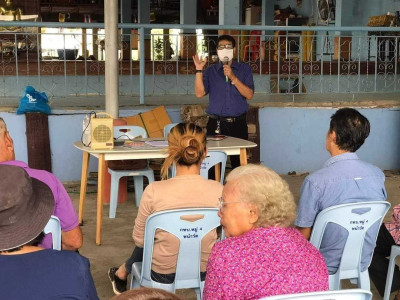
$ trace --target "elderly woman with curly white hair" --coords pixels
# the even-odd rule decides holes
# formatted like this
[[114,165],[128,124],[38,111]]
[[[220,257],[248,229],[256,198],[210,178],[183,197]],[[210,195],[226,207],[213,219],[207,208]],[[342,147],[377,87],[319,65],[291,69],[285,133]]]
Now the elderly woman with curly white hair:
[[203,299],[258,299],[266,296],[328,290],[328,272],[323,258],[317,249],[313,246],[294,228],[290,227],[295,218],[296,207],[293,197],[286,182],[273,171],[263,166],[249,165],[234,169],[229,175],[220,200],[220,210],[219,215],[227,238],[215,244],[209,259]]

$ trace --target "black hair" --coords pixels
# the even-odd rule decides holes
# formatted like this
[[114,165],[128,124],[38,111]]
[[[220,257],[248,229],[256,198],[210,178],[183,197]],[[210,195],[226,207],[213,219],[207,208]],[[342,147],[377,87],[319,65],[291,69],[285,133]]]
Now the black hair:
[[348,151],[353,152],[357,151],[363,144],[365,140],[369,135],[370,131],[370,124],[367,118],[360,113],[356,110],[351,108],[342,108],[335,112],[331,117],[329,132],[335,131],[336,135],[336,143],[340,150],[344,150]]
[[25,246],[38,246],[43,240],[45,236],[44,232],[42,231],[41,233],[32,240],[25,244],[8,250],[2,251],[0,252],[12,253],[10,252],[15,252],[20,250]]
[[230,35],[222,35],[218,37],[217,44],[218,45],[220,41],[228,41],[232,43],[232,47],[235,48],[236,44],[236,42],[234,38]]

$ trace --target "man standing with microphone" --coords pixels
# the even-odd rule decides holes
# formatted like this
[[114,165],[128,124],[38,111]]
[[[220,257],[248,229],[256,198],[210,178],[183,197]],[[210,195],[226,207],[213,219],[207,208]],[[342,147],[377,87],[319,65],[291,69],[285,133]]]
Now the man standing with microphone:
[[[248,132],[246,118],[246,114],[249,108],[247,101],[252,99],[254,92],[253,74],[249,65],[244,63],[240,63],[233,60],[236,48],[235,47],[236,43],[234,38],[229,35],[221,35],[218,39],[217,54],[221,63],[214,64],[203,70],[207,62],[207,58],[204,59],[196,54],[193,58],[196,70],[195,85],[195,91],[196,97],[201,98],[209,93],[209,105],[206,111],[209,117],[207,128],[207,135],[212,135],[221,134],[248,140]],[[230,156],[232,168],[234,168],[240,165],[240,161],[239,156]]]

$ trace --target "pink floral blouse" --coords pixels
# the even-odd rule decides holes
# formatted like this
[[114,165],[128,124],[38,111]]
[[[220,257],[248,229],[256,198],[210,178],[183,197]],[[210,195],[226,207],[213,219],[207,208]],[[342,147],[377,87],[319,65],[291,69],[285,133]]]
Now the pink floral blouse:
[[268,296],[286,294],[328,290],[328,272],[323,257],[317,249],[303,237],[299,231],[293,228],[270,227],[266,228],[256,228],[240,236],[229,238],[215,244],[212,250],[208,263],[203,299],[257,299]]
[[385,226],[392,236],[396,244],[400,245],[400,203],[393,208],[393,210],[392,221],[390,222],[385,223]]

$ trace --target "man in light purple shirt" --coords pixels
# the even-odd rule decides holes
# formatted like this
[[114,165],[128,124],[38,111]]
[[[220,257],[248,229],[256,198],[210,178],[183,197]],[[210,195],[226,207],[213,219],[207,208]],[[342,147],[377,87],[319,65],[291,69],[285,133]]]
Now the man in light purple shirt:
[[[78,250],[82,245],[82,233],[78,223],[78,218],[69,196],[62,184],[53,173],[42,170],[32,169],[24,162],[15,160],[13,141],[9,134],[4,120],[0,116],[0,164],[5,164],[17,166],[25,169],[29,176],[39,180],[46,184],[51,190],[53,194],[55,203],[53,214],[60,219],[62,232],[62,249],[67,250]],[[51,238],[48,234],[44,239],[41,245],[46,248],[51,248],[52,246]]]
[[[330,127],[326,139],[326,148],[332,157],[326,162],[323,168],[307,176],[302,185],[298,207],[297,217],[294,223],[305,237],[309,239],[311,235],[312,227],[318,214],[323,210],[332,206],[348,203],[371,201],[385,201],[387,197],[384,185],[385,177],[382,171],[375,166],[359,159],[355,151],[359,149],[369,135],[370,129],[370,122],[355,109],[345,108],[338,110],[331,118]],[[320,251],[324,257],[330,274],[334,274],[338,267],[348,232],[334,224],[328,224],[321,244]],[[362,255],[361,268],[363,272],[368,267],[375,244],[376,235],[379,229],[379,224],[375,224],[367,232]]]

